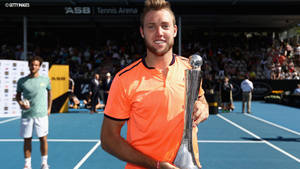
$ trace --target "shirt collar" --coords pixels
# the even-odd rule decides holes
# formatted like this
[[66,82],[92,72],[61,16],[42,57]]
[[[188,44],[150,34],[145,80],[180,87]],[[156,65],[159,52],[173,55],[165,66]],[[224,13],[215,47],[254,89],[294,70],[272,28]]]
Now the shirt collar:
[[[148,69],[156,69],[153,67],[151,67],[147,65],[145,60],[146,56],[143,56],[142,58],[142,62],[144,66]],[[169,65],[170,66],[172,66],[175,62],[175,60],[176,54],[172,54],[172,59]]]

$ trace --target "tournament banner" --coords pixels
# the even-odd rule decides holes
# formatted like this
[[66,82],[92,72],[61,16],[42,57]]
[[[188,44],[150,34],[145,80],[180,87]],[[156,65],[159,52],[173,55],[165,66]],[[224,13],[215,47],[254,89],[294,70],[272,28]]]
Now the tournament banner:
[[[0,60],[0,117],[6,117],[21,116],[21,110],[17,102],[15,96],[16,98],[17,81],[22,77],[26,76],[30,73],[28,65],[28,61],[8,60]],[[48,72],[49,64],[48,62],[43,62],[39,72],[41,76],[48,76]]]
[[67,112],[68,110],[68,104],[69,100],[68,96],[69,82],[69,66],[67,65],[52,65],[49,72],[49,76],[51,81],[51,87],[52,101],[53,99],[51,113],[60,113]]

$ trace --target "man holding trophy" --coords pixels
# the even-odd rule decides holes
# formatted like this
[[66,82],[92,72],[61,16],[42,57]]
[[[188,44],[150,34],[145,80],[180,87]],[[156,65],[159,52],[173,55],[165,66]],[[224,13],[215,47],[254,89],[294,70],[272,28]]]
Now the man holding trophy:
[[[141,16],[141,22],[140,33],[145,42],[147,50],[146,56],[136,61],[119,72],[118,72],[113,81],[104,113],[104,118],[101,133],[101,144],[103,149],[121,160],[128,162],[125,169],[141,169],[145,168],[154,169],[196,169],[201,168],[198,151],[197,138],[197,125],[208,118],[208,105],[205,99],[203,90],[201,87],[201,67],[202,61],[200,56],[194,55],[189,59],[173,54],[174,39],[177,33],[177,28],[174,14],[171,9],[170,4],[164,0],[146,0],[144,10]],[[126,140],[120,136],[120,130],[127,121],[127,136]]]

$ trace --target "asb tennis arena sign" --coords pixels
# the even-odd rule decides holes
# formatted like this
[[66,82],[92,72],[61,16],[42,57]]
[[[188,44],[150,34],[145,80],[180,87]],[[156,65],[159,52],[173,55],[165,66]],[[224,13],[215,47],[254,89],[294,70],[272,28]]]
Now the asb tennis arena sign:
[[92,14],[99,15],[137,15],[139,11],[138,8],[119,7],[90,7],[86,6],[88,7],[65,7],[65,14],[68,15],[94,15]]

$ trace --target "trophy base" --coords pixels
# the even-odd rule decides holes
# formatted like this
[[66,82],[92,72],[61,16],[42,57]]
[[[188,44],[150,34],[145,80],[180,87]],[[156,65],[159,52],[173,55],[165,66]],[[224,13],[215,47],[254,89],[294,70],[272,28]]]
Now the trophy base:
[[174,161],[174,164],[181,169],[201,169],[201,166],[199,160],[198,144],[197,139],[197,128],[193,128],[192,134],[192,138],[190,139],[183,139],[181,143],[180,147],[177,153],[176,157]]
[[176,166],[177,167],[181,169],[200,169],[200,167],[199,167],[195,164],[194,163],[193,157],[192,153],[188,151],[188,144],[184,144],[183,142],[180,147],[175,160],[174,163]]

